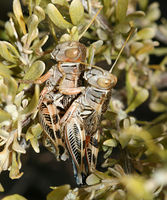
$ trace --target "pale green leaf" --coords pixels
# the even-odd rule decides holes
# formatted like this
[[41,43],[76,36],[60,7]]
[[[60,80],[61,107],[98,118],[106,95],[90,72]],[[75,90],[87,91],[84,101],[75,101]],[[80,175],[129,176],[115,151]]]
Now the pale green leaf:
[[163,112],[167,110],[167,105],[164,104],[159,102],[151,102],[150,105],[149,104],[151,110],[155,112]]
[[25,75],[23,79],[24,80],[29,80],[33,81],[39,78],[43,73],[45,69],[45,63],[41,61],[38,61],[34,62]]
[[40,22],[38,17],[36,17],[38,16],[34,14],[32,15],[31,16],[28,22],[28,31],[29,31],[27,36],[27,40],[26,41],[25,46],[24,48],[28,49],[31,43],[38,35],[38,29],[37,27],[39,23]]
[[33,112],[36,108],[38,104],[39,100],[39,94],[40,92],[39,85],[35,85],[35,91],[34,95],[31,100],[28,106],[22,111],[21,110],[21,114],[29,114]]
[[86,180],[87,185],[93,185],[99,183],[100,183],[100,178],[99,178],[94,174],[92,174],[88,176]]
[[[32,82],[39,78],[43,73],[45,69],[45,63],[41,61],[38,61],[34,62],[30,68],[28,70],[25,75],[23,79],[23,82],[27,80],[27,81],[31,81]],[[20,91],[22,91],[26,85],[27,84],[22,83],[21,85],[20,83],[19,90]]]
[[42,133],[43,129],[42,129],[40,124],[39,123],[31,127],[31,131],[34,136],[34,137],[38,138],[41,133]]
[[130,78],[131,74],[131,71],[127,71],[126,74],[126,87],[127,97],[127,101],[128,105],[132,102],[134,95],[134,91],[132,82],[132,78]]
[[71,28],[72,26],[72,24],[66,21],[58,10],[53,4],[49,3],[47,7],[47,13],[49,17],[55,25],[62,29],[64,29]]
[[12,145],[12,149],[17,152],[20,153],[21,153],[25,154],[26,152],[24,148],[20,145],[17,139],[17,137],[15,137]]
[[27,199],[20,195],[16,194],[12,195],[10,195],[3,198],[2,200],[27,200]]
[[0,123],[4,121],[9,120],[11,119],[11,115],[7,112],[0,109]]
[[111,52],[110,48],[107,48],[103,53],[103,55],[105,58],[109,66],[110,64],[111,66]]
[[121,181],[122,181],[128,192],[132,194],[133,199],[137,199],[137,200],[141,199],[146,200],[152,200],[153,198],[152,193],[151,195],[151,191],[150,193],[146,187],[145,182],[145,181],[142,177],[136,176],[134,176],[130,175],[132,176],[126,176],[122,177]]
[[[0,55],[6,60],[10,62],[15,63],[17,60],[16,56],[19,57],[19,55],[17,51],[14,46],[13,46],[9,43],[4,41],[0,41]],[[11,54],[13,53],[16,55]]]
[[23,174],[23,172],[20,173],[19,169],[19,165],[17,161],[17,157],[16,152],[12,152],[12,163],[10,171],[9,176],[11,179],[16,179],[20,178]]
[[111,147],[116,147],[117,145],[117,144],[116,140],[112,139],[107,139],[109,140],[105,140],[103,143],[103,145],[105,145]]
[[7,85],[8,89],[8,94],[12,96],[12,98],[13,100],[16,94],[17,88],[17,83],[14,78],[13,78],[9,75],[11,72],[9,69],[2,67],[2,69],[0,64],[0,75],[4,77],[5,83]]
[[139,5],[142,10],[145,10],[147,8],[148,4],[148,1],[150,0],[139,0],[138,3],[139,1]]
[[134,111],[137,107],[147,100],[149,96],[149,94],[148,90],[144,89],[140,89],[142,90],[139,90],[136,96],[132,102],[126,110],[127,113],[130,112]]
[[51,1],[53,4],[57,4],[63,6],[68,6],[68,4],[67,0],[52,0]]
[[125,20],[126,19],[126,15],[128,6],[128,0],[119,0],[117,1],[116,12],[116,16],[117,20],[121,22]]
[[17,83],[15,79],[11,77],[12,78],[7,79],[6,83],[7,81],[6,85],[7,83],[8,89],[8,94],[12,96],[12,100],[14,100],[18,87]]
[[137,32],[136,39],[138,40],[142,40],[151,39],[155,36],[156,30],[155,28],[145,27],[147,28],[144,28]]
[[34,10],[34,14],[38,17],[38,21],[40,22],[45,19],[45,13],[43,9],[39,6],[36,6]]
[[127,21],[135,20],[136,18],[136,20],[140,18],[145,16],[145,13],[141,11],[138,11],[131,13],[127,15],[126,20]]
[[38,153],[40,152],[38,140],[34,137],[30,139],[31,144],[35,152]]
[[81,0],[73,0],[70,6],[69,11],[72,23],[75,25],[78,25],[80,21],[81,21],[84,15],[84,10],[83,6],[81,2]]
[[47,195],[47,200],[57,200],[55,199],[60,200],[64,200],[65,196],[66,196],[70,189],[70,186],[68,185],[65,185],[57,187]]
[[13,3],[13,11],[20,26],[23,33],[24,34],[26,34],[26,28],[24,20],[22,11],[20,1],[18,0],[14,0]]

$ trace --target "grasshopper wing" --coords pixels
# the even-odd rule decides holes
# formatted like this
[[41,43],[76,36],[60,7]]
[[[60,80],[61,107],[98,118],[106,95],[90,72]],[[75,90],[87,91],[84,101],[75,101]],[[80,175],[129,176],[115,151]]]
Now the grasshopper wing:
[[83,125],[82,120],[79,119],[79,117],[73,117],[66,124],[64,128],[65,140],[67,147],[71,156],[73,162],[74,174],[76,181],[78,185],[83,184],[85,175],[84,163],[85,147],[85,130]]

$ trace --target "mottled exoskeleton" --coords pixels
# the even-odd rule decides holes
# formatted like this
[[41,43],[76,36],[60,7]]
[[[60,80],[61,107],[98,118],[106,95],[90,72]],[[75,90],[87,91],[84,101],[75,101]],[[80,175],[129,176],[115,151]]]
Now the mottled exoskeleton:
[[45,134],[44,140],[45,146],[47,146],[52,152],[56,154],[58,160],[60,159],[60,155],[62,160],[66,160],[66,148],[63,140],[63,136],[61,130],[59,122],[61,117],[63,116],[71,104],[85,88],[81,86],[82,82],[83,71],[85,70],[85,66],[80,63],[85,62],[86,56],[86,46],[78,42],[65,42],[56,46],[56,47],[51,54],[52,58],[56,60],[57,64],[52,67],[49,71],[36,82],[40,83],[46,81],[45,87],[43,89],[41,93],[38,107],[39,111],[39,120],[44,130]]
[[72,104],[68,110],[60,121],[64,134],[65,142],[72,158],[74,167],[74,172],[78,184],[83,184],[85,179],[89,173],[95,169],[97,160],[98,151],[99,133],[99,129],[100,121],[102,114],[106,111],[111,94],[111,90],[115,85],[118,79],[114,75],[107,71],[97,67],[98,68],[93,68],[89,70],[84,73],[84,78],[87,83],[85,90]]

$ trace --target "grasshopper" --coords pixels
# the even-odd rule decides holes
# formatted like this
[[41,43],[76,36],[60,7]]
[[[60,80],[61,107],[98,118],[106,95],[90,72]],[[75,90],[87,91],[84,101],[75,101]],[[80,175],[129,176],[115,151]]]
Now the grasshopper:
[[[86,47],[82,44],[78,42],[67,42],[57,45],[57,46],[52,53],[52,57],[59,63],[55,65],[39,80],[47,78],[46,84],[41,93],[38,107],[39,111],[39,120],[46,134],[45,140],[46,144],[49,148],[49,141],[51,141],[51,146],[52,152],[56,153],[57,158],[59,161],[59,152],[65,150],[65,146],[62,140],[59,123],[58,123],[62,115],[63,116],[73,100],[77,97],[77,95],[83,91],[84,87],[79,87],[79,80],[81,73],[85,68],[80,62],[84,62],[86,58]],[[61,158],[64,160],[65,158]]]
[[94,170],[96,165],[98,152],[99,132],[99,127],[100,121],[102,114],[106,111],[107,107],[111,94],[111,90],[115,85],[118,79],[114,75],[107,71],[100,68],[92,69],[89,70],[84,73],[84,78],[87,82],[87,86],[85,90],[72,104],[60,121],[64,135],[66,145],[74,163],[74,168],[77,184],[83,184],[85,178],[88,174]]
[[83,93],[74,101],[61,119],[60,122],[64,136],[65,142],[72,159],[74,171],[74,175],[76,179],[78,185],[84,184],[86,178],[96,167],[98,152],[98,144],[100,137],[99,126],[102,114],[106,111],[111,95],[111,89],[115,86],[117,82],[117,78],[111,72],[117,61],[126,43],[129,39],[134,30],[131,29],[130,33],[116,59],[109,72],[98,67],[93,67],[87,71],[84,72],[84,78],[87,83],[87,85]]
[[[39,120],[42,127],[45,133],[44,140],[44,144],[49,150],[55,154],[58,160],[65,160],[68,158],[68,154],[66,148],[60,126],[60,119],[65,113],[68,109],[73,101],[85,90],[82,83],[82,77],[85,70],[85,65],[80,63],[85,63],[86,57],[86,49],[85,45],[79,42],[74,41],[64,42],[65,43],[58,44],[51,54],[52,58],[56,60],[57,64],[52,67],[46,74],[36,81],[36,83],[42,83],[46,81],[45,87],[43,89],[41,93],[38,107],[39,113]],[[100,11],[100,9],[90,23],[83,32],[81,36],[82,36],[92,23]]]

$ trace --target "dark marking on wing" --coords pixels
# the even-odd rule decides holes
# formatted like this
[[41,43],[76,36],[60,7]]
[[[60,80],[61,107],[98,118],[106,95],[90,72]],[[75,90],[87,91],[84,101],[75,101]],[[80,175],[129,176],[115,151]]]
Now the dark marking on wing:
[[60,140],[61,136],[60,130],[57,130],[56,133],[57,138],[59,138]]
[[56,114],[55,113],[52,117],[54,125],[55,124],[59,123],[58,122],[58,115]]

